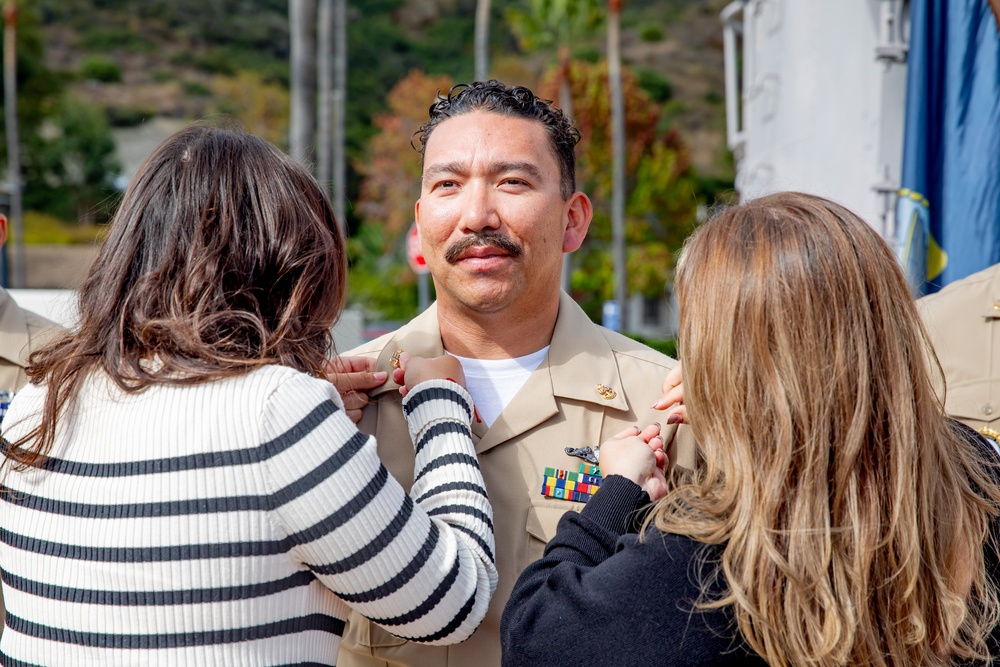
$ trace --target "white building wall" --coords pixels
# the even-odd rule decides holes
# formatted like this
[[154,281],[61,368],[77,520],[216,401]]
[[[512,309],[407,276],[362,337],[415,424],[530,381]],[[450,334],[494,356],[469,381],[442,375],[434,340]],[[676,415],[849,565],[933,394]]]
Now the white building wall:
[[[842,203],[868,221],[888,239],[894,233],[891,212],[901,169],[906,66],[890,56],[902,56],[900,27],[903,2],[886,0],[754,0],[733,3],[724,14],[742,35],[742,71],[736,128],[730,127],[730,144],[737,160],[736,187],[744,200],[781,190],[798,190],[825,196]],[[727,58],[729,68],[736,67],[735,58]],[[727,106],[738,103],[728,94]]]

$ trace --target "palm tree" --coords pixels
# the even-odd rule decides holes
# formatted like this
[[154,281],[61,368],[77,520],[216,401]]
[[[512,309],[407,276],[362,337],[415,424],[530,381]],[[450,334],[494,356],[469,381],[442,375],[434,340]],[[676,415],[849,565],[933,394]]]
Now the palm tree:
[[512,10],[508,12],[508,19],[523,48],[529,51],[554,47],[558,51],[560,83],[560,107],[568,115],[572,116],[572,97],[570,91],[570,67],[572,59],[570,45],[596,30],[601,22],[600,6],[598,0],[527,0],[524,10]]
[[318,99],[318,121],[316,175],[321,184],[328,188],[332,185],[332,201],[337,219],[346,233],[345,206],[345,111],[346,89],[346,0],[319,0],[318,13],[318,47],[317,51]]
[[489,72],[489,22],[491,6],[491,0],[478,0],[475,25],[475,57],[474,78],[478,81],[486,80]]
[[346,234],[346,119],[347,75],[347,0],[335,0],[333,20],[334,61],[333,74],[333,110],[332,159],[333,197],[334,209],[342,229]]
[[290,64],[291,112],[289,146],[291,155],[296,159],[305,162],[311,159],[314,147],[316,118],[315,92],[316,86],[316,39],[315,35],[316,13],[316,0],[289,0],[289,14],[291,53]]
[[332,164],[331,152],[332,148],[333,104],[333,67],[334,47],[333,28],[334,0],[318,0],[317,17],[317,104],[316,177],[322,186],[328,189],[331,182]]
[[625,330],[628,326],[627,311],[627,295],[624,221],[625,195],[625,149],[624,108],[622,88],[620,38],[620,15],[622,0],[608,0],[607,49],[611,121],[612,167],[612,205],[611,214],[612,236],[612,256],[615,280],[615,299],[617,303],[621,330]]

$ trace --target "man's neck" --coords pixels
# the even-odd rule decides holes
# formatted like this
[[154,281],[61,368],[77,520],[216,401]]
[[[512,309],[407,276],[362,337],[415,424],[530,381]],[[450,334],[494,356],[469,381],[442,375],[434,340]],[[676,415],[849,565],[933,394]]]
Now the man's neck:
[[542,349],[550,343],[557,319],[559,303],[557,298],[550,306],[532,308],[530,312],[514,314],[508,310],[491,313],[470,312],[466,309],[452,308],[438,302],[438,318],[442,341],[445,350],[458,356],[479,359],[500,359],[521,357]]

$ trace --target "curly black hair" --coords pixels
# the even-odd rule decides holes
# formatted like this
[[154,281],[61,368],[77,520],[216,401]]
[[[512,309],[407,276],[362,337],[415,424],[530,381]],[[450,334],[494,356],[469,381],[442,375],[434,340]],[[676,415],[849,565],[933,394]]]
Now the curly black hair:
[[552,101],[539,98],[528,88],[521,86],[508,86],[497,80],[489,80],[455,85],[444,95],[438,92],[435,102],[429,107],[429,119],[416,131],[411,139],[416,138],[418,143],[413,146],[423,158],[427,141],[437,125],[448,118],[475,111],[483,111],[513,117],[537,120],[544,125],[550,138],[552,149],[560,165],[560,184],[562,196],[567,200],[575,191],[575,147],[582,137],[571,119],[560,109],[552,105]]

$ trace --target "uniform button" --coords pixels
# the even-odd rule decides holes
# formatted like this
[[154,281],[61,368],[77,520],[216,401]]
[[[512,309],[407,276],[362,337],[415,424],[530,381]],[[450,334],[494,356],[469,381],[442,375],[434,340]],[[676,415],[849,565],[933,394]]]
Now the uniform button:
[[983,414],[987,415],[991,415],[993,411],[992,407],[988,405],[987,405],[982,408],[982,410]]
[[1000,301],[995,301],[993,304],[993,310],[1000,311]]

